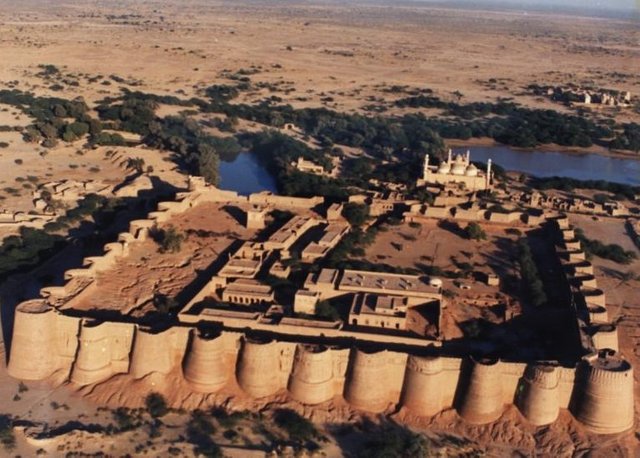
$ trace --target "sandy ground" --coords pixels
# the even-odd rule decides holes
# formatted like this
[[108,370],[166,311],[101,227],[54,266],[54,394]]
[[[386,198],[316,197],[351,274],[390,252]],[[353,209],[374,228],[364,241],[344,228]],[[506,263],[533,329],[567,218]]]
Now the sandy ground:
[[[216,82],[229,82],[228,76],[245,69],[254,83],[266,83],[276,88],[274,93],[266,88],[244,95],[241,100],[255,102],[273,94],[298,107],[325,106],[344,111],[360,111],[376,97],[392,100],[403,95],[383,92],[390,85],[430,88],[445,100],[454,100],[453,91],[461,91],[463,102],[490,100],[505,96],[532,107],[565,109],[524,92],[523,87],[529,84],[588,84],[640,93],[640,30],[633,21],[477,11],[472,13],[428,7],[331,6],[290,2],[285,8],[270,2],[240,2],[189,0],[184,2],[53,2],[0,0],[0,89],[10,87],[69,98],[81,96],[90,104],[110,95],[117,95],[121,87],[186,97],[198,94],[198,90]],[[42,158],[42,148],[24,143],[17,132],[0,132],[0,140],[10,145],[0,150],[0,193],[6,197],[0,208],[29,210],[30,189],[20,188],[18,198],[8,197],[1,189],[16,186],[15,178],[33,175],[44,181],[100,174],[101,180],[122,179],[122,171],[104,159],[104,150],[84,151],[81,143],[54,147]],[[14,402],[19,386],[0,369],[0,404],[2,411],[30,419],[62,423],[69,420],[98,421],[109,422],[109,414],[64,389],[33,385]],[[640,336],[636,331],[640,318],[640,307],[627,299],[637,297],[638,281],[623,284],[606,268],[620,271],[621,267],[595,260],[598,278],[612,305],[622,305],[621,344],[626,355],[640,358]],[[52,457],[90,444],[116,456],[142,440],[142,435],[114,440],[80,434],[57,443],[30,445],[19,437],[15,455],[31,456],[42,446]],[[382,235],[374,247],[386,262],[408,266],[414,262],[392,246],[392,242],[410,246],[410,241],[393,231]],[[163,154],[141,148],[129,152],[143,157],[160,175],[184,183]],[[626,244],[618,221],[599,225],[575,220],[588,233]],[[0,126],[23,126],[32,122],[12,107],[0,106]],[[37,75],[42,64],[53,64],[62,70],[62,90],[51,90],[52,83]],[[433,232],[431,242],[420,246],[420,256],[448,257],[456,253],[435,252],[433,237],[459,244],[450,234]],[[475,431],[486,440],[509,439],[513,429],[506,434],[495,431]],[[446,415],[433,423],[446,431],[456,427],[456,422]],[[639,120],[638,114],[628,109],[616,114],[617,121]],[[602,456],[623,456],[615,442]],[[150,456],[164,454],[166,445],[156,445]],[[161,107],[160,115],[176,114],[180,109]],[[235,456],[249,456],[246,450],[227,452]],[[567,428],[565,436],[575,439],[576,433]],[[51,401],[70,407],[53,409]],[[513,426],[518,421],[508,416],[506,422]],[[116,82],[112,75],[126,79],[125,83]],[[338,455],[333,445],[328,456]],[[638,261],[627,268],[638,270]],[[587,449],[593,444],[578,441]]]

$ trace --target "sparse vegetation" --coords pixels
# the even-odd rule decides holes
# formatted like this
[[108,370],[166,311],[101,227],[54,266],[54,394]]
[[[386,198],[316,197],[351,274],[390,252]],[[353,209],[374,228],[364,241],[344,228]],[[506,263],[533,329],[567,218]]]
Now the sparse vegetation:
[[479,224],[474,222],[470,222],[464,229],[465,234],[468,239],[478,241],[485,240],[487,237],[486,233]]
[[13,431],[13,422],[10,416],[6,415],[0,415],[0,442],[6,451],[10,451],[14,449],[16,445],[16,440]]
[[588,257],[595,256],[613,261],[620,264],[629,264],[638,257],[635,252],[630,250],[626,250],[617,244],[606,244],[599,241],[587,238],[584,233],[580,228],[576,228],[575,231],[576,236],[580,241],[583,249]]
[[185,239],[185,235],[181,233],[173,226],[169,226],[168,228],[155,230],[152,235],[154,239],[159,245],[159,252],[164,253],[176,253],[181,251],[182,243]]
[[522,284],[522,288],[525,293],[528,300],[533,306],[538,307],[546,303],[547,299],[542,282],[529,245],[526,238],[522,237],[518,243],[518,259]]
[[145,399],[145,405],[148,413],[154,418],[160,418],[167,414],[169,410],[165,398],[161,394],[156,392],[151,392]]

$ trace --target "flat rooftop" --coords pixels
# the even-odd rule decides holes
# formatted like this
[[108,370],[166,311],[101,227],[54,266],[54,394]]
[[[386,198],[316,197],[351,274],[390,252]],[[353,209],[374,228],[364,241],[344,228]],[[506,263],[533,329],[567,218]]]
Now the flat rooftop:
[[266,295],[270,295],[274,289],[270,286],[255,280],[244,279],[240,279],[231,283],[226,287],[225,292],[228,293],[251,294],[259,295],[263,294]]
[[365,271],[345,270],[343,274],[338,286],[338,290],[356,291],[376,291],[404,296],[413,294],[421,296],[424,295],[431,297],[439,295],[442,290],[438,287],[429,285],[427,278],[414,275],[395,274]]

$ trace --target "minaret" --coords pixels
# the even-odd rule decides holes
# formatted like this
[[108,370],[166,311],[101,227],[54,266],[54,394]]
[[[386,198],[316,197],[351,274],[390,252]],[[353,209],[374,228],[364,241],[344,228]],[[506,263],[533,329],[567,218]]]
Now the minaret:
[[468,166],[470,163],[470,152],[468,149],[466,152],[466,165]]
[[489,158],[487,163],[486,180],[486,189],[490,189],[491,181],[491,170],[492,160],[490,159]]
[[423,177],[423,179],[424,181],[428,181],[429,168],[429,161],[430,159],[429,154],[426,154],[424,162]]
[[452,159],[452,151],[450,148],[448,151],[448,159],[447,163],[450,165],[451,165]]

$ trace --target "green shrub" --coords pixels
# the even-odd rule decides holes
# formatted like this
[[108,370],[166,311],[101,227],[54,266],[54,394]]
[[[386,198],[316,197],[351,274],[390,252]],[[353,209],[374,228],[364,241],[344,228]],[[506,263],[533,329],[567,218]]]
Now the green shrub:
[[145,399],[145,404],[147,411],[151,416],[155,418],[159,418],[167,414],[169,410],[165,398],[161,394],[156,392],[151,392]]
[[479,224],[474,222],[470,222],[464,229],[466,237],[471,240],[477,240],[475,241],[485,240],[487,237],[486,233]]
[[277,426],[286,431],[291,440],[303,442],[308,441],[318,436],[318,433],[314,425],[308,420],[293,410],[287,409],[279,409],[274,412],[274,420]]
[[162,253],[176,253],[181,251],[182,242],[183,242],[185,238],[184,234],[178,232],[176,228],[170,225],[167,229],[160,229],[155,231],[153,235],[154,240],[160,245],[159,251]]

